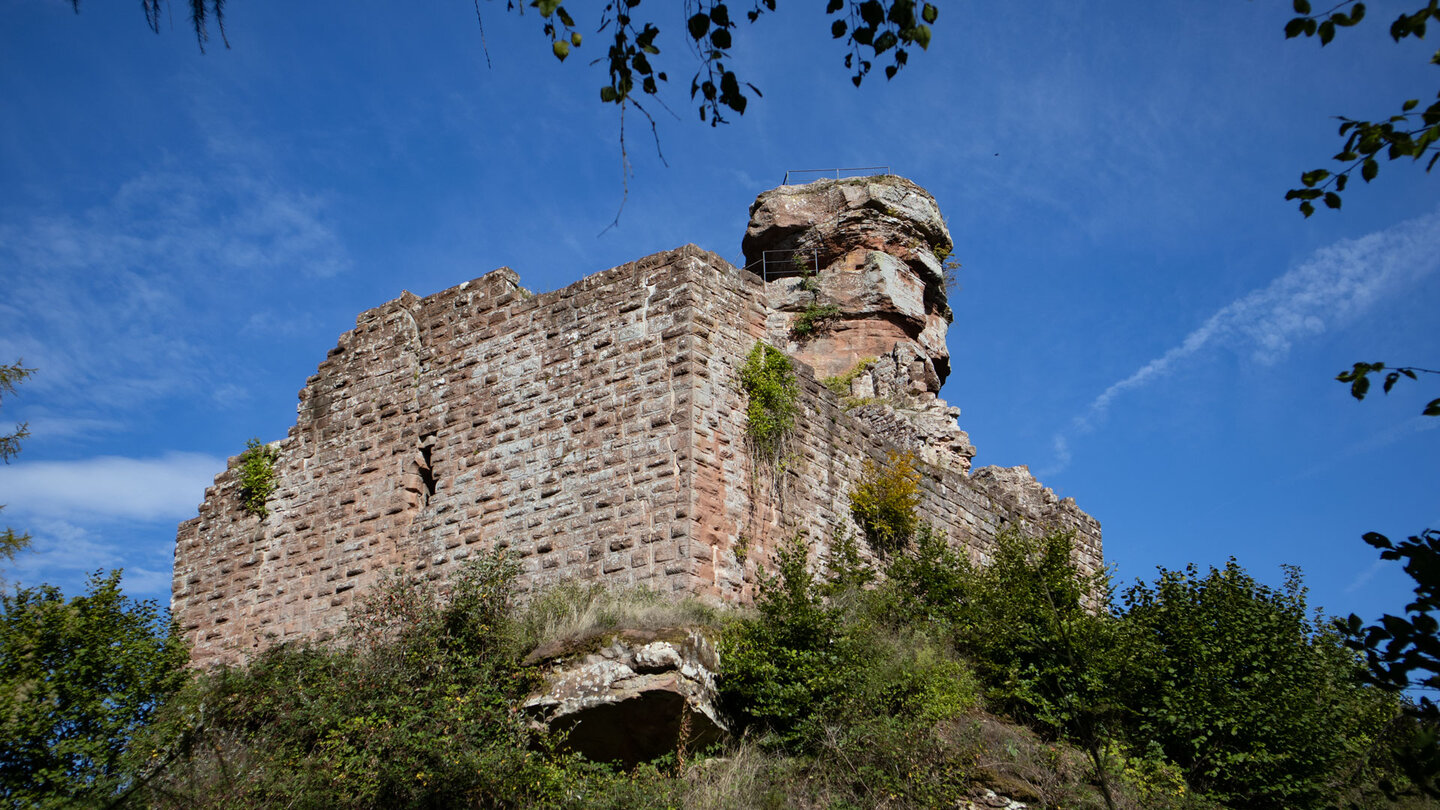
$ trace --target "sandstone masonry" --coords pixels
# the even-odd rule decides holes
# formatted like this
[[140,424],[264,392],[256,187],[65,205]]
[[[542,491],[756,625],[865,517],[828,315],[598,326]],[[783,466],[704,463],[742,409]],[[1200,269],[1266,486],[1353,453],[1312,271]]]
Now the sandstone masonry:
[[[276,488],[263,519],[242,510],[236,458],[208,490],[198,516],[178,527],[172,606],[198,665],[237,660],[278,641],[329,638],[355,596],[398,570],[443,578],[479,549],[509,548],[520,558],[527,589],[569,579],[603,580],[739,603],[754,598],[757,574],[781,539],[803,531],[822,563],[836,528],[854,529],[847,496],[869,458],[881,463],[891,449],[910,450],[923,462],[921,517],[983,562],[998,531],[1009,524],[1076,529],[1078,563],[1090,571],[1102,565],[1099,523],[1040,485],[1024,467],[969,470],[974,448],[937,392],[949,370],[943,260],[953,247],[932,197],[907,180],[886,176],[781,187],[757,199],[745,241],[747,270],[690,244],[593,275],[559,291],[531,296],[507,267],[423,299],[409,293],[360,315],[300,392],[297,424],[277,443]],[[796,356],[801,412],[781,466],[754,463],[745,440],[745,397],[736,380],[746,356],[762,339]],[[797,316],[826,305],[838,312],[811,335],[794,334]],[[849,396],[838,395],[816,377],[848,377]]]

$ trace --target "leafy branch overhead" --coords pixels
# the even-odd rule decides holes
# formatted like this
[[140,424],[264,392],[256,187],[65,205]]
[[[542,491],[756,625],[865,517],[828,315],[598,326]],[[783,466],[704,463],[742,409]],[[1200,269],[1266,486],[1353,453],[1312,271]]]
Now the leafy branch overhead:
[[[751,24],[777,9],[778,0],[753,0],[749,8],[733,14],[727,2],[712,0],[653,0],[642,9],[643,0],[609,0],[601,10],[596,29],[608,42],[606,53],[591,63],[607,66],[609,81],[599,89],[601,102],[622,105],[637,102],[637,94],[656,96],[669,75],[652,61],[662,53],[659,41],[666,16],[678,8],[683,15],[684,40],[699,64],[690,82],[690,95],[702,119],[713,126],[725,122],[726,112],[745,113],[750,94],[762,95],[756,85],[744,80],[730,67],[740,14]],[[940,9],[934,3],[911,0],[827,0],[828,34],[845,45],[844,64],[857,88],[879,61],[888,80],[907,64],[911,45],[927,50]],[[552,54],[563,62],[585,41],[577,22],[561,0],[507,0],[505,9],[523,15],[528,7],[537,10]],[[202,51],[209,40],[208,22],[213,19],[228,48],[224,22],[225,0],[188,0],[192,26]],[[148,26],[158,34],[160,30],[160,0],[141,0]],[[81,0],[69,0],[77,14]],[[474,0],[478,17],[480,4]]]
[[[829,0],[826,10],[831,38],[844,41],[847,51],[843,62],[857,88],[883,54],[890,63],[884,66],[885,77],[892,78],[908,61],[910,45],[926,49],[931,39],[931,26],[939,17],[935,4],[910,0]],[[686,44],[700,63],[690,82],[690,98],[698,104],[699,117],[713,126],[725,122],[726,111],[743,114],[749,102],[748,92],[760,97],[761,91],[730,68],[738,21],[727,3],[713,0],[688,0],[684,3]],[[634,99],[636,88],[645,95],[658,95],[660,82],[668,81],[667,72],[657,69],[651,60],[662,53],[656,42],[662,29],[639,10],[643,0],[618,0],[605,4],[597,30],[610,34],[608,53],[595,61],[607,64],[610,81],[600,89],[601,102],[623,104]],[[531,0],[545,21],[543,30],[551,40],[553,54],[563,61],[583,41],[574,19],[558,0]],[[777,0],[757,0],[743,14],[750,24],[777,8]],[[523,6],[512,1],[506,7],[524,12]]]
[[[1358,400],[1363,400],[1369,391],[1370,386],[1369,373],[1384,373],[1383,392],[1388,394],[1397,382],[1403,377],[1413,380],[1418,380],[1418,374],[1440,374],[1440,371],[1413,367],[1398,367],[1387,369],[1383,362],[1368,363],[1364,362],[1356,362],[1351,370],[1343,371],[1336,376],[1337,381],[1350,384],[1352,396]],[[1427,416],[1440,416],[1440,397],[1428,402],[1422,413]]]
[[[1342,202],[1341,196],[1351,175],[1358,169],[1363,180],[1368,183],[1378,175],[1380,154],[1392,161],[1406,157],[1417,161],[1429,154],[1425,169],[1428,173],[1440,158],[1440,92],[1436,101],[1419,111],[1420,99],[1407,99],[1401,105],[1400,111],[1384,120],[1369,121],[1340,117],[1339,135],[1346,138],[1343,149],[1332,158],[1343,165],[1335,171],[1319,168],[1302,173],[1301,187],[1288,190],[1286,200],[1299,200],[1299,211],[1308,218],[1315,210],[1314,201],[1319,200],[1331,209],[1340,209]],[[1309,0],[1292,0],[1296,15],[1285,26],[1285,37],[1317,37],[1323,47],[1333,39],[1339,28],[1353,27],[1365,18],[1366,8],[1363,2],[1347,0],[1324,12],[1314,13]],[[1390,27],[1390,36],[1397,42],[1409,37],[1424,39],[1428,21],[1440,18],[1440,0],[1431,0],[1427,5],[1412,13],[1399,15]],[[1440,50],[1429,59],[1431,64],[1440,65]]]

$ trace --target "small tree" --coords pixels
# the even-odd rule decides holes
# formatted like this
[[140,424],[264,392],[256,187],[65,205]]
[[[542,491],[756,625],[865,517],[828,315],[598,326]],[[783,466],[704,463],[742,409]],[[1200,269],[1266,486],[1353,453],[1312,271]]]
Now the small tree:
[[915,511],[920,499],[920,473],[914,468],[915,459],[913,453],[890,450],[884,466],[871,459],[866,459],[860,480],[849,493],[851,513],[873,548],[885,555],[904,548],[911,540],[919,524],[919,519]]
[[1193,565],[1179,571],[1162,570],[1153,586],[1138,582],[1124,592],[1121,619],[1126,674],[1117,683],[1130,739],[1151,742],[1170,760],[1182,767],[1191,786],[1228,804],[1242,806],[1307,807],[1326,805],[1395,711],[1395,700],[1361,683],[1361,667],[1339,638],[1309,618],[1299,569],[1287,566],[1284,586],[1278,589],[1259,584],[1233,560],[1202,575]]
[[67,601],[56,587],[21,588],[0,596],[0,740],[0,800],[13,807],[58,808],[103,801],[127,786],[130,777],[121,761],[134,734],[148,723],[160,703],[186,683],[188,652],[153,602],[131,600],[120,591],[120,571],[91,577],[86,594]]

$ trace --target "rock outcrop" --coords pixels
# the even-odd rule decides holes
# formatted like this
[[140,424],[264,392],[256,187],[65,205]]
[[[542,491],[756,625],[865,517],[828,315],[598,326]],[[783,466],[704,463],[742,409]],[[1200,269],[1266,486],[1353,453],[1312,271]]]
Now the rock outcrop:
[[536,722],[563,734],[564,745],[592,760],[632,765],[680,749],[699,750],[719,740],[729,730],[716,705],[715,670],[718,665],[714,644],[704,631],[693,628],[670,628],[655,630],[626,629],[599,637],[546,644],[526,657],[525,664],[541,668],[547,684],[523,705]]
[[937,398],[951,367],[945,335],[953,318],[947,299],[945,261],[955,247],[935,201],[926,191],[902,177],[884,176],[819,181],[801,186],[783,186],[760,195],[751,208],[751,220],[742,244],[748,268],[766,279],[771,315],[766,325],[771,341],[814,369],[817,378],[838,380],[854,404],[866,406],[866,417],[885,435],[929,463],[961,471],[968,470],[976,450],[955,421],[960,412]]

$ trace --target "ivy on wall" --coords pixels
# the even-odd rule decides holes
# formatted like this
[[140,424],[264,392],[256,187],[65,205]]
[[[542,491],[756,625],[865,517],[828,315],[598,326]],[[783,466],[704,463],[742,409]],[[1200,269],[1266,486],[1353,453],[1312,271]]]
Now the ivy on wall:
[[746,420],[746,432],[757,455],[772,460],[778,457],[786,437],[793,427],[798,408],[796,404],[798,392],[790,359],[784,353],[762,342],[757,342],[739,372],[740,384],[747,397]]

